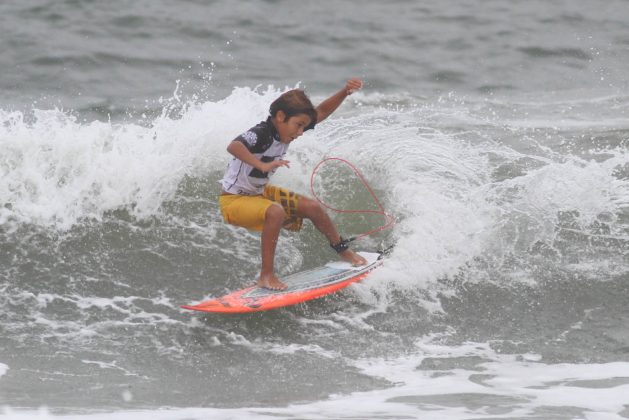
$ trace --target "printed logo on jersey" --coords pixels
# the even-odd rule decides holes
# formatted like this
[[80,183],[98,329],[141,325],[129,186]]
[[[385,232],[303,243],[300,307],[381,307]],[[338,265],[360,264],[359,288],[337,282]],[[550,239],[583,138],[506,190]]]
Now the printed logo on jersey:
[[248,131],[244,133],[241,136],[248,144],[253,146],[257,141],[258,137],[256,133],[252,131]]

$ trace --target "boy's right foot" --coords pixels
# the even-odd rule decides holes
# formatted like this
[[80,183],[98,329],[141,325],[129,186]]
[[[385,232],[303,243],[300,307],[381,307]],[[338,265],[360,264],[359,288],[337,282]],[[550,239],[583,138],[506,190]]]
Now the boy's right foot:
[[350,263],[354,266],[358,266],[367,265],[367,260],[363,257],[355,252],[351,249],[346,249],[345,251],[338,253],[342,260],[343,260]]
[[269,275],[260,275],[257,284],[258,287],[264,288],[272,290],[285,290],[288,286],[279,280],[273,273]]

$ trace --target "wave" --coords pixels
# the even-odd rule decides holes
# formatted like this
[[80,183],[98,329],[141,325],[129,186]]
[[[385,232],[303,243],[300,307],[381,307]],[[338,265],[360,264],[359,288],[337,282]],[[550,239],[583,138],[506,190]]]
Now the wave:
[[[263,402],[276,408],[298,401],[305,416],[323,406],[333,417],[354,403],[379,394],[375,407],[393,407],[416,418],[429,395],[415,392],[430,381],[450,390],[434,397],[447,415],[468,415],[475,407],[448,408],[452,402],[474,400],[497,407],[538,409],[524,392],[533,385],[539,398],[552,394],[577,365],[558,366],[549,383],[523,380],[522,368],[549,371],[554,360],[613,361],[626,352],[623,286],[629,269],[625,258],[629,243],[629,182],[625,133],[609,104],[621,105],[627,99],[519,102],[445,96],[435,98],[406,95],[354,94],[335,115],[293,143],[289,151],[290,169],[279,168],[273,182],[308,195],[311,171],[326,156],[344,157],[359,169],[397,225],[354,245],[367,250],[396,243],[390,258],[366,280],[338,294],[284,310],[232,318],[192,316],[178,306],[243,287],[253,281],[258,272],[259,239],[245,230],[223,224],[217,208],[218,183],[229,158],[224,148],[233,137],[266,117],[267,107],[281,90],[272,87],[265,89],[238,88],[221,101],[185,102],[171,98],[158,116],[131,122],[80,122],[70,111],[39,110],[29,114],[1,112],[0,146],[6,152],[0,159],[0,307],[7,352],[20,356],[2,360],[13,369],[0,378],[17,391],[27,383],[32,398],[18,406],[89,406],[97,408],[231,406],[235,411],[220,410],[168,412],[170,416],[265,415],[249,407]],[[328,261],[335,256],[315,229],[307,225],[299,234],[280,235],[276,263],[279,276]],[[358,210],[374,208],[373,199],[346,166],[322,166],[316,181],[317,195],[333,207]],[[381,216],[332,215],[343,234],[358,234],[382,222]],[[597,371],[609,365],[582,365],[576,377],[603,386],[605,396],[627,391]],[[90,390],[97,369],[102,393],[80,394],[70,401],[63,385]],[[176,392],[162,394],[160,386],[174,371],[186,380],[172,382]],[[562,123],[561,107],[573,107],[578,126]],[[521,381],[515,397],[499,386],[502,379]],[[534,108],[544,124],[525,125]],[[268,379],[262,390],[250,375]],[[35,361],[39,371],[32,375],[24,368]],[[301,378],[326,378],[313,385]],[[7,396],[16,407],[22,395]],[[363,418],[366,412],[357,409],[349,413]],[[493,377],[478,375],[479,365]]]
[[102,220],[104,212],[126,207],[134,216],[141,218],[158,213],[162,203],[173,198],[178,186],[186,175],[202,177],[227,159],[224,149],[227,140],[238,134],[243,120],[253,124],[264,115],[261,105],[269,95],[260,95],[246,89],[236,91],[230,97],[217,103],[187,104],[178,117],[173,118],[164,114],[147,123],[105,123],[101,122],[81,123],[71,113],[60,110],[35,110],[31,116],[18,112],[0,112],[0,143],[5,151],[1,165],[0,200],[3,205],[0,215],[0,225],[11,221],[67,229],[84,219]]
[[[307,194],[311,169],[325,156],[340,156],[353,161],[382,196],[386,207],[397,215],[399,222],[394,231],[380,238],[397,242],[394,259],[414,284],[454,274],[468,262],[489,252],[521,254],[540,243],[554,248],[567,217],[573,218],[571,226],[590,239],[600,229],[621,242],[627,243],[626,211],[629,194],[629,182],[622,176],[628,157],[624,149],[601,149],[595,142],[586,149],[598,149],[593,160],[558,145],[574,134],[575,125],[529,127],[510,116],[496,118],[494,104],[451,98],[428,99],[389,97],[385,95],[357,95],[345,105],[340,117],[328,120],[290,146],[291,169],[277,172],[275,182]],[[183,207],[182,218],[195,216],[194,197],[210,200],[229,157],[224,148],[233,137],[266,117],[268,105],[280,92],[271,86],[265,90],[238,88],[222,101],[168,105],[156,119],[133,122],[81,122],[71,113],[60,110],[36,110],[30,116],[19,112],[0,112],[0,143],[5,154],[0,164],[0,225],[6,232],[24,224],[63,232],[86,223],[101,223],[121,210],[138,223],[151,218],[169,219],[172,206]],[[322,197],[340,208],[367,208],[373,204],[367,194],[360,195],[360,185],[340,168],[331,168],[322,174]],[[380,221],[339,218],[346,230],[357,231]],[[602,131],[600,120],[581,120],[577,130]],[[621,145],[625,131],[613,132]]]

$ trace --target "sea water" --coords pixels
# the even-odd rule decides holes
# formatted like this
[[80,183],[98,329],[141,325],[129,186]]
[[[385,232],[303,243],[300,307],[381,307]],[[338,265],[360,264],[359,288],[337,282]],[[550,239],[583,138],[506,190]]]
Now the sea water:
[[[276,419],[629,419],[629,102],[628,89],[629,5],[626,1],[438,2],[323,1],[314,3],[282,1],[159,1],[111,2],[27,0],[0,4],[2,41],[0,93],[0,419],[90,419]],[[330,118],[294,142],[287,157],[292,167],[278,169],[273,182],[309,195],[311,170],[326,156],[346,158],[361,171],[387,211],[398,219],[394,227],[357,242],[354,247],[371,251],[394,245],[386,264],[362,282],[336,294],[293,307],[241,316],[202,315],[179,308],[254,283],[260,263],[258,235],[223,223],[217,207],[220,180],[230,156],[224,149],[235,136],[266,118],[269,104],[287,88],[304,87],[316,104],[339,89],[351,75],[363,78],[366,87],[348,98]],[[319,171],[314,183],[317,195],[332,207],[353,210],[378,209],[367,190],[347,166],[330,162]],[[321,235],[308,223],[300,233],[282,233],[275,263],[280,276],[316,266],[336,258]],[[384,222],[379,216],[330,213],[344,235],[357,235]]]

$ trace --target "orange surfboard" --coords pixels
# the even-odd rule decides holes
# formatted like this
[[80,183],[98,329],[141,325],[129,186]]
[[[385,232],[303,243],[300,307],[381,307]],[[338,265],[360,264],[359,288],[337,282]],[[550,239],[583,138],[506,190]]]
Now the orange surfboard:
[[209,300],[193,305],[185,305],[181,308],[199,311],[221,313],[243,313],[261,311],[292,305],[314,299],[332,293],[364,278],[373,270],[382,264],[381,253],[358,252],[369,262],[366,266],[354,267],[346,262],[333,262],[320,267],[286,276],[281,279],[289,287],[284,290],[278,291],[252,286],[226,295],[221,297]]

